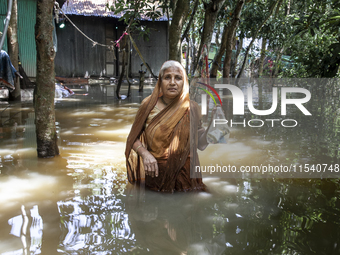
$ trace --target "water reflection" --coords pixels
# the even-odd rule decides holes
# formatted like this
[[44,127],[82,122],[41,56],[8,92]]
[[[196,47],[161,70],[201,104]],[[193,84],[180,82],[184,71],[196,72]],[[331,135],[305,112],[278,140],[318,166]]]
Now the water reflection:
[[[339,200],[339,183],[337,179],[224,179],[206,176],[205,181],[210,193],[162,194],[147,191],[129,184],[126,179],[124,153],[125,141],[140,102],[151,90],[144,89],[144,94],[139,94],[138,88],[132,89],[133,98],[123,101],[115,100],[112,85],[70,86],[76,93],[72,97],[56,101],[57,123],[61,156],[50,160],[36,159],[33,109],[30,103],[1,105],[0,194],[1,199],[0,220],[0,254],[199,254],[339,254]],[[202,163],[212,161],[245,164],[257,164],[265,160],[272,163],[295,160],[299,162],[308,162],[322,160],[336,162],[339,119],[334,113],[339,107],[339,90],[330,88],[327,93],[321,87],[316,90],[330,100],[315,100],[312,106],[318,117],[308,124],[309,128],[287,133],[267,127],[263,130],[233,128],[226,153],[218,153],[211,145],[201,159]],[[254,85],[254,90],[258,98],[257,104],[267,104],[271,95],[268,88]],[[224,95],[225,105],[232,105],[229,95]],[[299,122],[304,117],[296,115]]]
[[[8,220],[8,223],[11,227],[10,235],[12,235],[20,238],[22,243],[23,249],[24,254],[30,254],[29,250],[30,251],[41,252],[40,248],[42,243],[42,238],[43,224],[42,219],[38,211],[38,206],[35,205],[30,211],[30,218],[32,219],[32,223],[29,229],[28,228],[29,219],[26,213],[25,205],[24,207],[22,204],[21,209],[22,214],[14,217]],[[27,236],[30,236],[30,243],[27,243]],[[28,233],[28,229],[29,231],[31,233]],[[20,253],[21,249],[19,252]]]

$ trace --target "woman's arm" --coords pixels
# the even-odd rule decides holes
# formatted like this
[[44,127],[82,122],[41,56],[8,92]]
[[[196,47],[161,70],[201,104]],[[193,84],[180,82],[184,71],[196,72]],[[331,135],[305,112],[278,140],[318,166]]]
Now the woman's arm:
[[157,161],[153,155],[146,149],[138,138],[137,138],[134,144],[133,145],[133,149],[138,155],[142,157],[144,166],[145,173],[146,175],[150,175],[152,177],[158,177],[158,166]]

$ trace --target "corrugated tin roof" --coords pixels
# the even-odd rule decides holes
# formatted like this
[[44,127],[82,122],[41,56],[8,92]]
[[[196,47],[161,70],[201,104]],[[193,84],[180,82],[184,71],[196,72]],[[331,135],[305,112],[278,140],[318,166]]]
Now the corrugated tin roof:
[[[123,13],[118,14],[114,14],[114,12],[110,11],[106,8],[106,5],[109,4],[109,6],[114,5],[115,1],[116,0],[67,0],[62,7],[63,12],[67,15],[93,16],[104,17],[120,18],[123,14]],[[156,20],[161,21],[166,21],[167,17],[164,15],[158,19]],[[152,20],[147,17],[145,16],[144,15],[143,20]]]

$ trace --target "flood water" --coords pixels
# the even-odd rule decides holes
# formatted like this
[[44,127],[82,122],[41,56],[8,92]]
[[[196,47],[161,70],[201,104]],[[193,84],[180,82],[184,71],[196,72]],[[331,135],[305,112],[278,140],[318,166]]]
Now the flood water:
[[[36,155],[34,113],[31,101],[16,103],[0,102],[0,196],[1,200],[0,215],[0,255],[34,254],[197,254],[340,254],[340,186],[338,178],[227,178],[205,174],[204,181],[210,192],[163,194],[133,187],[127,181],[124,156],[125,142],[138,108],[143,98],[151,93],[153,86],[146,86],[142,95],[135,86],[132,90],[132,98],[120,101],[114,98],[114,85],[75,85],[70,87],[76,94],[70,97],[56,99],[56,117],[60,155],[52,159],[38,159]],[[324,163],[335,165],[340,163],[340,86],[329,86],[326,93],[323,87],[312,91],[314,101],[306,108],[313,110],[313,118],[308,120],[297,112],[294,118],[304,125],[294,129],[274,128],[269,127],[257,128],[230,127],[231,132],[228,144],[223,147],[222,153],[217,153],[216,145],[210,145],[200,156],[201,164],[209,164],[213,161],[223,164],[250,165],[286,163],[302,164],[309,163],[313,164]],[[270,91],[256,84],[257,103],[266,105]],[[232,105],[230,95],[223,95],[224,108]],[[228,119],[231,107],[225,111]]]

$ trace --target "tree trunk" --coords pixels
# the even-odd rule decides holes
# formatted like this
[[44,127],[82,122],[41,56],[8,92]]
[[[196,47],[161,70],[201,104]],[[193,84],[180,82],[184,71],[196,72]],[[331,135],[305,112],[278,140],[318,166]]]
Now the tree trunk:
[[126,48],[127,44],[127,39],[125,36],[122,40],[121,46],[122,52],[122,67],[120,75],[118,82],[116,91],[116,95],[118,99],[121,99],[120,92],[121,87],[124,75],[125,75],[126,71],[126,62],[127,56],[126,58],[127,52],[126,53],[127,49]]
[[221,62],[223,54],[225,53],[227,40],[228,30],[229,29],[228,25],[224,25],[224,27],[222,37],[221,45],[219,48],[219,49],[214,58],[214,62],[213,60],[212,65],[210,72],[210,76],[211,78],[215,78],[217,76],[217,72],[218,70],[221,66]]
[[53,45],[53,26],[52,15],[54,3],[54,0],[37,0],[37,15],[36,19],[35,32],[37,55],[37,66],[36,85],[34,98],[35,118],[37,142],[37,147],[38,157],[45,158],[59,155],[59,150],[57,144],[57,136],[55,124],[55,112],[54,108],[55,86],[54,60],[55,56],[55,51]]
[[259,77],[262,77],[263,73],[263,67],[264,61],[266,54],[266,44],[267,40],[264,38],[262,38],[261,55],[260,54],[259,65],[259,72],[258,70]]
[[269,13],[267,17],[258,28],[252,36],[252,39],[248,47],[247,47],[243,62],[242,66],[241,67],[240,71],[237,77],[240,78],[243,73],[247,59],[250,49],[256,38],[258,34],[264,25],[269,19],[272,15],[274,11],[275,7],[280,0],[277,0],[273,5],[272,3],[271,9],[270,7]]
[[187,24],[187,26],[182,35],[181,39],[182,43],[184,39],[188,37],[188,34],[194,18],[198,7],[199,0],[195,0],[192,12],[190,16],[190,18]]
[[225,55],[223,69],[223,78],[229,78],[230,74],[231,65],[232,51],[233,47],[232,47],[235,36],[235,32],[236,32],[235,30],[233,35],[228,34],[228,37],[227,42]]
[[[17,0],[13,0],[12,4],[12,8],[11,17],[8,28],[7,35],[8,54],[10,57],[12,64],[17,71],[19,71],[19,48],[18,44],[17,25],[17,19],[18,13],[17,4]],[[9,100],[14,101],[20,101],[21,99],[20,82],[18,76],[15,76],[14,82],[15,90],[11,92],[9,96]]]
[[[191,53],[191,60],[190,69],[190,73],[192,73],[194,68],[193,67],[193,63],[194,63],[197,52],[196,41],[195,36],[192,36]],[[194,30],[194,23],[192,26]]]
[[221,32],[221,26],[219,23],[217,26],[217,31],[215,35],[215,43],[217,48],[221,48],[219,47],[221,46],[219,40]]
[[225,1],[226,0],[211,0],[208,4],[204,3],[205,13],[204,21],[203,30],[200,43],[197,54],[197,56],[195,57],[191,72],[193,74],[195,73],[201,54],[201,53],[204,46],[205,44],[207,48],[207,52],[209,53],[210,46],[213,33],[214,26],[216,22],[217,16],[220,9]]
[[283,0],[279,0],[278,4],[277,5],[275,13],[275,17],[279,15],[279,11],[281,6],[283,2]]
[[237,73],[236,68],[237,68],[238,58],[240,54],[241,50],[243,47],[243,39],[244,38],[240,37],[239,42],[237,45],[236,56],[235,54],[234,65],[232,67],[231,74],[232,72],[232,76],[234,79]]
[[286,10],[286,15],[289,15],[291,6],[291,2],[292,1],[288,0]]
[[273,76],[274,78],[277,77],[279,69],[280,64],[284,49],[284,47],[283,47],[278,51],[277,55],[274,68]]
[[169,59],[174,60],[181,61],[181,34],[182,30],[189,8],[189,1],[185,0],[178,0],[176,4],[175,10],[172,19],[171,24],[169,28]]
[[237,63],[236,60],[236,42],[237,44],[236,30],[235,33],[232,44],[232,49],[235,49],[235,54],[233,54],[231,59],[230,66],[230,71],[231,77],[233,77],[236,63]]
[[185,68],[187,75],[189,71],[189,64],[190,48],[190,40],[188,35],[186,38],[187,45],[186,50],[186,64]]
[[127,97],[130,97],[131,93],[131,83],[129,79],[130,78],[131,64],[131,44],[129,39],[127,36],[127,47],[126,45],[127,51],[127,62],[126,77],[128,84],[128,88]]
[[239,0],[236,6],[233,14],[233,18],[230,24],[228,31],[227,39],[226,44],[226,50],[224,62],[223,73],[223,77],[225,78],[229,78],[231,61],[232,53],[232,43],[234,39],[237,27],[238,27],[241,11],[244,5],[244,0]]
[[123,50],[122,59],[122,67],[120,76],[118,82],[116,91],[116,95],[118,99],[121,99],[120,92],[121,87],[124,75],[125,75],[126,65],[126,60],[125,62],[126,57],[126,53],[124,48]]

